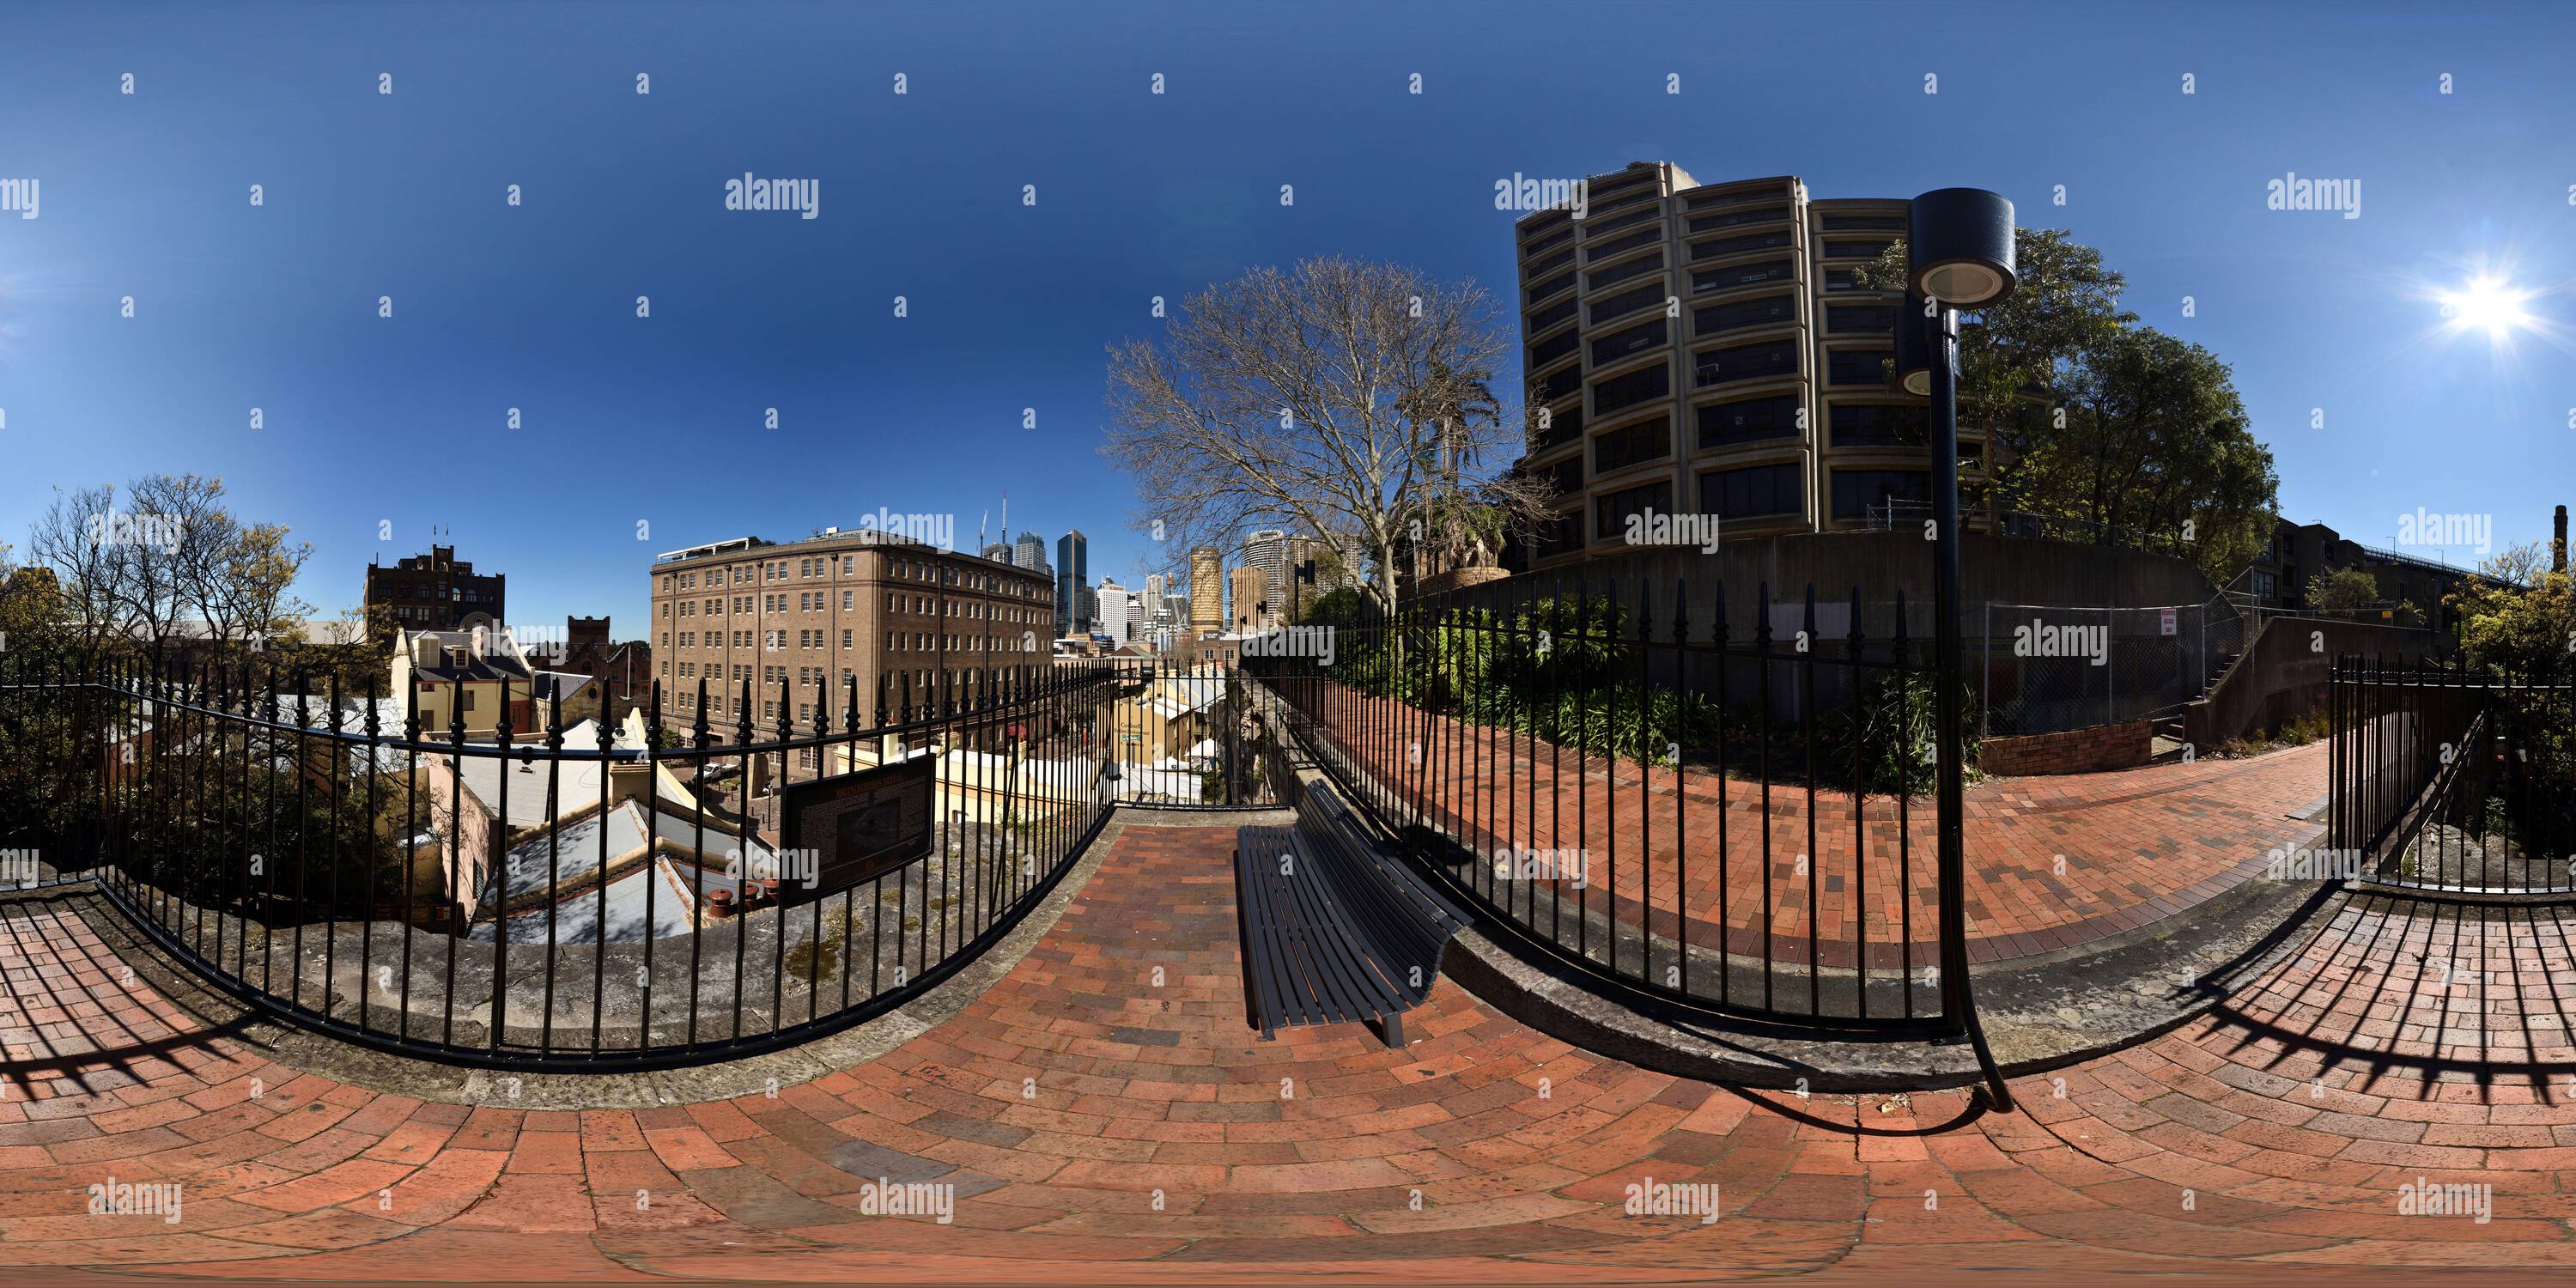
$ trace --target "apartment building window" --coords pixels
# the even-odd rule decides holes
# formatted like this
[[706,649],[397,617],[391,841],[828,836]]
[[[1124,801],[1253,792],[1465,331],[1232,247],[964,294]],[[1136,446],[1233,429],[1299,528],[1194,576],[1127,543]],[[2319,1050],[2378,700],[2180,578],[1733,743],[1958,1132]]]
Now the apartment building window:
[[1692,280],[1694,294],[1736,289],[1775,282],[1786,282],[1795,279],[1795,267],[1792,261],[1780,260],[1712,269],[1694,270]]
[[1594,341],[1591,348],[1591,362],[1597,367],[1616,362],[1667,344],[1670,336],[1664,318],[1658,317],[1646,323],[1618,331]]
[[1570,223],[1566,223],[1551,233],[1534,238],[1522,247],[1521,255],[1525,258],[1539,254],[1568,241],[1573,237],[1574,230]]
[[1839,404],[1830,409],[1830,424],[1833,444],[1838,447],[1887,445],[1921,447],[1929,443],[1929,406],[1922,404]]
[[1756,223],[1788,220],[1791,209],[1786,205],[1764,205],[1722,211],[1708,215],[1692,217],[1689,221],[1689,232],[1693,234]]
[[1907,470],[1835,470],[1832,477],[1832,513],[1838,519],[1860,519],[1868,517],[1874,511],[1884,512],[1891,502],[1924,503],[1929,501],[1928,472]]
[[1875,259],[1885,252],[1892,243],[1884,240],[1866,241],[1838,240],[1826,240],[1823,244],[1823,258],[1860,258]]
[[1878,230],[1904,232],[1908,228],[1908,216],[1904,214],[1828,214],[1821,217],[1821,227],[1827,231],[1841,231]]
[[1584,458],[1579,452],[1551,466],[1537,470],[1537,475],[1548,482],[1555,493],[1562,495],[1570,495],[1581,491],[1584,479]]
[[1734,519],[1801,513],[1804,509],[1801,467],[1793,462],[1713,472],[1700,476],[1702,511]]
[[1536,524],[1534,533],[1535,557],[1542,559],[1581,550],[1584,544],[1582,534],[1582,517],[1579,509],[1557,514]]
[[1653,253],[1601,269],[1588,271],[1585,276],[1587,289],[1596,289],[1662,270],[1664,266],[1664,254],[1660,249]]
[[1598,416],[1670,394],[1670,370],[1667,364],[1659,363],[1646,368],[1597,383],[1592,388],[1593,415]]
[[841,633],[840,645],[844,650],[852,647],[853,632],[845,628]]
[[1694,335],[1698,336],[1794,322],[1796,314],[1795,296],[1778,295],[1697,308],[1693,312]]
[[1827,307],[1826,333],[1836,335],[1852,334],[1887,335],[1894,331],[1896,305],[1838,305]]
[[[1589,322],[1594,325],[1599,325],[1645,308],[1663,304],[1667,297],[1666,285],[1660,280],[1595,301],[1589,305]],[[1568,301],[1566,307],[1570,309],[1572,301]]]
[[1661,212],[1660,207],[1649,207],[1608,219],[1587,219],[1587,238],[1601,237],[1649,220],[1659,219]]
[[1704,405],[1696,409],[1698,445],[1702,449],[1800,436],[1800,398],[1792,394]]
[[854,606],[854,591],[844,590],[841,596],[841,608],[845,611],[852,610]]
[[1665,513],[1671,512],[1671,485],[1669,481],[1657,481],[1628,488],[1600,497],[1596,503],[1595,540],[1614,540],[1623,536],[1629,516],[1649,510]]
[[1779,340],[1711,351],[1696,355],[1695,382],[1701,387],[1748,380],[1792,376],[1798,373],[1798,349],[1795,341]]
[[1835,386],[1864,385],[1883,385],[1887,380],[1886,362],[1893,356],[1890,350],[1835,351],[1828,355],[1828,384]]
[[1537,284],[1528,289],[1527,302],[1534,304],[1572,286],[1576,275],[1570,271],[1554,278]]
[[1535,334],[1573,317],[1577,311],[1578,301],[1572,297],[1528,315],[1525,331]]
[[1786,228],[1695,243],[1690,244],[1691,258],[1694,262],[1764,250],[1787,248],[1792,244],[1792,233]]
[[1580,333],[1570,330],[1559,335],[1530,346],[1527,361],[1529,368],[1534,370],[1550,364],[1574,353],[1580,345]]
[[1652,227],[1596,244],[1587,244],[1584,252],[1587,263],[1599,261],[1624,252],[1652,244],[1661,238],[1663,234],[1661,227]]
[[1671,449],[1671,417],[1666,415],[1603,433],[1593,440],[1595,474],[1602,474],[1637,464],[1667,457]]

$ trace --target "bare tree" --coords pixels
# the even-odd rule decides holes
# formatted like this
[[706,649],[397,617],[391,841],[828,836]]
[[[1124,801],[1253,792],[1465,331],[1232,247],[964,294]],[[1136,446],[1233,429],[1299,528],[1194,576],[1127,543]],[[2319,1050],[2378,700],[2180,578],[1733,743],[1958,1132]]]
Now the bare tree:
[[1422,539],[1443,518],[1437,503],[1472,484],[1506,501],[1519,499],[1513,480],[1468,478],[1459,471],[1481,457],[1515,454],[1523,439],[1520,417],[1493,406],[1484,386],[1511,341],[1491,298],[1471,282],[1442,283],[1402,266],[1328,258],[1301,261],[1288,271],[1263,267],[1188,299],[1160,340],[1131,340],[1109,350],[1111,422],[1102,453],[1135,479],[1142,505],[1135,525],[1166,543],[1171,568],[1193,544],[1230,548],[1246,529],[1274,525],[1356,536],[1375,565],[1363,588],[1382,610],[1394,607],[1398,544]]
[[85,669],[97,665],[115,639],[124,637],[126,623],[121,619],[114,583],[117,571],[108,557],[107,547],[95,537],[114,510],[116,489],[111,483],[69,492],[56,488],[54,502],[30,530],[29,551],[31,565],[51,568],[78,660]]

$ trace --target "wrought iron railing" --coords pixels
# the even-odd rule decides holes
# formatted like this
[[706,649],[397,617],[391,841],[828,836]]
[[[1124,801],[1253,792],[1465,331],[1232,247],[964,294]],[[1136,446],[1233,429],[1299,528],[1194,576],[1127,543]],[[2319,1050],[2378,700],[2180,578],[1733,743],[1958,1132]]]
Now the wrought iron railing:
[[2333,735],[2328,846],[2340,874],[2412,889],[2474,894],[2545,895],[2576,893],[2576,689],[2555,676],[2523,677],[2476,671],[2455,657],[2444,664],[2344,657],[2334,662],[2327,701]]
[[1291,733],[1356,800],[1498,929],[1580,969],[1605,989],[1761,1021],[1846,1029],[1955,1034],[1963,1022],[1944,1012],[1935,850],[1933,669],[1902,604],[1774,602],[1766,585],[1747,603],[1677,585],[1667,593],[1543,576],[1519,577],[1410,603],[1395,616],[1324,625],[1246,645],[1245,668],[1274,694]]
[[[1131,779],[1115,742],[1122,706],[1154,683],[1149,669],[1103,660],[926,694],[885,687],[866,705],[854,688],[777,692],[776,712],[811,702],[810,719],[753,718],[755,692],[664,694],[623,728],[564,717],[559,704],[505,682],[483,698],[537,713],[536,725],[470,737],[462,702],[441,730],[423,724],[420,695],[354,697],[270,666],[0,672],[0,720],[33,798],[0,803],[0,831],[41,854],[48,873],[94,874],[98,889],[155,941],[229,993],[306,1026],[384,1046],[482,1065],[596,1069],[693,1062],[801,1040],[879,1014],[936,983],[1005,935],[1067,871]],[[730,722],[712,716],[711,697],[729,698]]]

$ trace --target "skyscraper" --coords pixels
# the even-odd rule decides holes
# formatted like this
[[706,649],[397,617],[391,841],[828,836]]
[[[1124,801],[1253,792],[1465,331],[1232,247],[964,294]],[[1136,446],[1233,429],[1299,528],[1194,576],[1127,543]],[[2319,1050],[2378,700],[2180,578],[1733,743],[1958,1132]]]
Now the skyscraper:
[[[1902,294],[1860,287],[1855,273],[1906,233],[1910,204],[1904,199],[1814,199],[1794,175],[1703,185],[1674,165],[1642,162],[1589,179],[1583,219],[1559,209],[1534,213],[1516,224],[1528,405],[1539,410],[1520,472],[1553,483],[1562,507],[1538,532],[1533,564],[1545,568],[1624,548],[1629,517],[1645,513],[1719,515],[1730,537],[1870,527],[1928,501],[1927,401],[1890,388],[1884,374]],[[1986,470],[1984,433],[1962,426],[1963,493],[1982,491]],[[1667,316],[1671,300],[1683,300],[1688,317]]]
[[1013,561],[1016,566],[1036,571],[1051,573],[1046,557],[1046,546],[1043,538],[1031,531],[1024,531],[1017,537],[1013,550]]
[[1144,597],[1149,604],[1159,606],[1166,592],[1167,577],[1160,573],[1152,573],[1147,576],[1143,593]]
[[1098,621],[1095,626],[1098,632],[1106,635],[1114,642],[1123,643],[1130,637],[1128,611],[1131,596],[1113,579],[1105,577],[1096,589]]
[[1056,615],[1058,636],[1075,636],[1088,634],[1091,626],[1084,593],[1087,588],[1087,539],[1077,528],[1068,532],[1057,541],[1056,585],[1057,589]]
[[1202,636],[1223,632],[1226,628],[1223,575],[1221,554],[1216,547],[1201,545],[1190,551],[1189,623],[1194,635]]
[[1288,559],[1287,534],[1278,528],[1253,531],[1245,540],[1243,554],[1244,564],[1259,570],[1263,580],[1264,591],[1263,610],[1274,618],[1284,607]]
[[1227,630],[1243,632],[1258,631],[1268,626],[1269,614],[1266,605],[1266,585],[1264,575],[1259,568],[1246,564],[1232,569],[1230,575],[1233,608],[1227,623]]

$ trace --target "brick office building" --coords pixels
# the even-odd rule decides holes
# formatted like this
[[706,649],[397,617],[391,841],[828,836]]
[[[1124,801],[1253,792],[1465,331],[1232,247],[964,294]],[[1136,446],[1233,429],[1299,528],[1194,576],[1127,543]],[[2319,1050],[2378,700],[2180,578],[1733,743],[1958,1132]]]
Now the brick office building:
[[[881,683],[894,719],[908,694],[915,705],[945,691],[961,704],[1003,683],[1028,682],[1050,666],[1055,588],[1045,573],[867,530],[826,532],[811,539],[780,544],[749,537],[664,553],[650,566],[652,667],[665,688],[664,725],[687,729],[697,720],[699,681],[707,687],[704,712],[711,730],[730,740],[747,713],[757,739],[774,738],[781,715],[793,720],[798,734],[811,730],[819,703],[841,730],[847,682],[856,680],[864,727],[873,727]],[[742,709],[744,683],[751,684],[750,710]]]
[[389,568],[371,563],[366,574],[364,602],[370,609],[380,604],[390,608],[394,626],[412,632],[462,630],[476,624],[505,625],[506,574],[476,575],[472,562],[455,560],[453,547],[433,545],[431,553],[404,558]]

